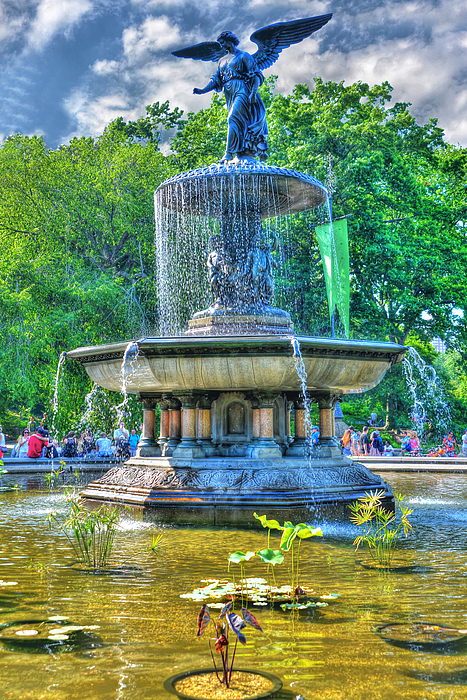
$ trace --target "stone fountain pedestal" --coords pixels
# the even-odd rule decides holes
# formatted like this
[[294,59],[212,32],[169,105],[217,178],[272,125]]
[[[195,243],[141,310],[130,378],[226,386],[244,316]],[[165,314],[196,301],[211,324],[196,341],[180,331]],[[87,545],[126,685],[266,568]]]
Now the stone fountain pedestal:
[[[376,383],[393,363],[399,361],[403,354],[400,346],[388,343],[299,338],[303,363],[308,379],[308,397],[319,406],[320,442],[309,451],[305,406],[295,365],[294,350],[289,336],[259,336],[195,337],[187,336],[177,338],[148,338],[137,342],[139,355],[132,360],[133,370],[127,379],[127,389],[137,394],[144,409],[143,432],[136,457],[121,465],[112,467],[104,476],[90,484],[82,494],[87,500],[131,505],[142,508],[150,517],[160,521],[179,523],[254,525],[253,511],[278,519],[307,521],[320,515],[345,517],[347,506],[369,490],[384,489],[388,503],[393,495],[385,482],[362,465],[343,455],[335,436],[334,406],[345,391]],[[81,362],[92,379],[105,388],[118,391],[121,379],[120,368],[126,345],[121,343],[74,350],[68,355]],[[155,410],[160,411],[160,430],[156,436]]]

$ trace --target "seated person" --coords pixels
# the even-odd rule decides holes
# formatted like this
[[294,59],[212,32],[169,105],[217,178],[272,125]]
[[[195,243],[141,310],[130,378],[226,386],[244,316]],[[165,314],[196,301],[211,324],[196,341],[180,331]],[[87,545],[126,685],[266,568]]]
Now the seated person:
[[82,448],[83,456],[85,457],[91,454],[96,449],[96,445],[93,437],[90,430],[86,429],[83,436],[82,444]]
[[12,457],[18,458],[22,458],[27,457],[28,449],[28,445],[30,433],[26,427],[18,438],[17,442],[12,452]]
[[111,440],[106,436],[105,432],[101,432],[99,437],[96,442],[97,452],[97,456],[102,457],[108,456],[112,456],[113,452],[111,444]]
[[73,458],[77,457],[78,451],[78,443],[74,431],[70,431],[64,441],[64,447],[62,451],[62,457],[69,458]]
[[34,434],[30,436],[28,446],[27,459],[37,459],[42,457],[43,453],[49,442],[49,437],[45,434],[46,432],[42,426],[39,426]]
[[384,445],[383,456],[393,457],[394,455],[394,449],[388,440]]

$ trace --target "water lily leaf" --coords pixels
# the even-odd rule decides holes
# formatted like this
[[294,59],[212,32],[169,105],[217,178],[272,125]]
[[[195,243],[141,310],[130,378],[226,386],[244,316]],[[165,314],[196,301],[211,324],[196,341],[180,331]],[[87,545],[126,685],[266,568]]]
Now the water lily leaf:
[[217,609],[222,609],[224,606],[224,604],[222,603],[210,603],[210,608]]
[[324,536],[320,527],[315,528],[311,528],[308,526],[302,524],[296,525],[296,529],[299,528],[297,534],[300,539],[308,538],[314,536]]
[[245,622],[256,629],[263,631],[259,623],[253,614],[248,611],[248,609],[242,607],[241,610],[242,615]]
[[237,635],[238,639],[242,645],[246,645],[246,639],[244,635],[239,631],[245,627],[245,623],[239,616],[234,613],[230,613],[227,617],[228,623],[231,630]]
[[340,594],[334,593],[330,594],[322,595],[321,594],[320,599],[325,600],[331,600],[340,597]]
[[200,637],[203,633],[208,625],[210,620],[209,609],[205,603],[201,608],[198,617],[198,623],[197,636]]
[[[289,551],[292,544],[297,535],[296,529],[292,526],[290,527],[284,527],[284,528],[280,544],[280,549],[284,551]],[[288,525],[288,523],[284,523],[284,525]]]
[[17,585],[17,582],[11,582],[13,581],[8,582],[6,581],[0,580],[0,586],[12,586]]
[[230,554],[228,558],[228,561],[234,563],[239,563],[243,561],[248,561],[255,556],[255,552],[248,552],[244,553],[240,551],[237,551],[237,552]]
[[271,519],[273,520],[268,520],[265,515],[259,516],[255,513],[254,512],[254,517],[260,521],[264,529],[265,528],[283,530],[283,528],[279,523],[277,520]]
[[34,636],[38,634],[39,634],[38,630],[31,629],[27,629],[25,630],[17,630],[15,634],[19,636]]
[[281,564],[284,560],[284,556],[280,550],[274,550],[267,548],[257,552],[257,554],[261,559],[265,563],[274,565],[277,564]]
[[65,641],[69,639],[70,638],[66,635],[62,634],[58,634],[54,635],[50,635],[49,634],[48,639],[55,641]]

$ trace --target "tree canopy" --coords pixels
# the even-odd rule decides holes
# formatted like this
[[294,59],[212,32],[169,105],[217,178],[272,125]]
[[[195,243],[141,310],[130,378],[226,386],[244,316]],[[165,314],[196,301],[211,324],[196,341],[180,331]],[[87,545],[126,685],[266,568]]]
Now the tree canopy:
[[[48,149],[41,137],[17,134],[6,139],[0,149],[0,226],[1,248],[0,287],[0,325],[3,341],[0,351],[0,420],[20,423],[31,412],[50,408],[59,353],[80,346],[157,333],[157,292],[154,279],[154,233],[153,192],[165,178],[186,169],[208,165],[222,157],[227,127],[224,99],[214,94],[210,107],[187,115],[166,103],[147,106],[146,115],[135,121],[113,120],[100,137],[77,138],[55,150]],[[268,78],[260,89],[268,111],[270,163],[313,174],[332,189],[333,216],[349,216],[351,279],[351,337],[419,344],[426,350],[433,337],[443,338],[449,351],[442,361],[434,357],[446,382],[459,425],[464,418],[467,399],[465,386],[467,247],[467,150],[447,142],[435,118],[419,126],[406,103],[391,103],[392,86],[325,82],[317,78],[314,88],[297,84],[290,95],[275,94],[273,78]],[[328,216],[326,209],[297,215],[277,226],[284,229],[282,248],[293,275],[279,265],[276,287],[276,304],[288,303],[297,328],[303,333],[330,335],[323,271],[313,227]],[[68,367],[59,425],[63,430],[77,423],[84,410],[84,396],[92,387],[82,369]],[[360,403],[378,400],[385,409],[393,378],[386,380]],[[392,411],[394,421],[408,407],[407,396]],[[120,397],[105,396],[105,406],[121,401]],[[104,409],[102,421],[111,423],[111,411]]]

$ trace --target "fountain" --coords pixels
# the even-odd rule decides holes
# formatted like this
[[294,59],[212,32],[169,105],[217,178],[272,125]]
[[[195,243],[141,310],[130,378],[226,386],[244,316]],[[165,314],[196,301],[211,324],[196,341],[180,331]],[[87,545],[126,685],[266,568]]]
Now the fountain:
[[[258,30],[251,37],[260,47],[253,57],[237,48],[238,40],[229,32],[223,32],[216,42],[206,42],[174,53],[180,57],[220,61],[217,74],[201,92],[224,88],[229,109],[229,126],[226,153],[220,163],[176,175],[161,184],[155,194],[159,297],[162,323],[169,329],[176,326],[173,301],[182,281],[177,270],[199,264],[204,254],[214,303],[192,315],[185,334],[75,349],[66,356],[82,363],[93,382],[109,390],[122,391],[121,365],[128,347],[132,347],[132,372],[125,374],[125,393],[136,393],[144,409],[143,432],[136,456],[89,485],[82,493],[89,500],[119,502],[143,507],[163,522],[224,524],[251,522],[254,510],[278,519],[312,520],[318,509],[343,517],[349,504],[368,490],[384,489],[388,503],[392,501],[392,492],[382,479],[343,455],[335,437],[334,406],[344,393],[375,385],[393,363],[401,361],[405,351],[397,344],[294,336],[290,314],[271,305],[274,288],[273,275],[275,242],[268,241],[263,230],[263,220],[319,207],[327,201],[327,189],[314,177],[286,168],[266,165],[267,131],[264,106],[257,92],[264,69],[278,58],[280,51],[322,27],[332,15],[280,23]],[[195,261],[177,243],[177,227],[187,217],[194,236],[211,248]],[[319,405],[320,440],[312,449],[308,446],[309,418],[306,411],[310,401]],[[160,406],[160,436],[155,435],[155,407]],[[197,304],[196,289],[187,289],[191,304]],[[295,429],[291,434],[292,412]],[[208,224],[200,226],[200,217]]]

